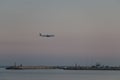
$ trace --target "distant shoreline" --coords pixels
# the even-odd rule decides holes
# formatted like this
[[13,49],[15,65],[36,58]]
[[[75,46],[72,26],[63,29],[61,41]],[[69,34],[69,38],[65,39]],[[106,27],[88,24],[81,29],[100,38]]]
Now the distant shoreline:
[[56,69],[69,70],[120,70],[120,66],[102,66],[98,64],[97,65],[91,66],[80,66],[74,65],[76,66],[21,66],[23,65],[18,66],[14,65],[16,66],[11,66],[4,68],[7,70],[23,70],[34,69],[32,70],[39,69]]

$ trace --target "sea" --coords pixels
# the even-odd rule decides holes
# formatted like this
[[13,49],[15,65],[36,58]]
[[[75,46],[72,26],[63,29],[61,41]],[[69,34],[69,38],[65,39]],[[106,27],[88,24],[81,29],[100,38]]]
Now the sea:
[[6,70],[2,68],[0,68],[0,80],[120,80],[120,71],[107,71],[91,70],[67,70],[53,69],[49,70],[51,69],[46,70],[48,69],[44,70]]

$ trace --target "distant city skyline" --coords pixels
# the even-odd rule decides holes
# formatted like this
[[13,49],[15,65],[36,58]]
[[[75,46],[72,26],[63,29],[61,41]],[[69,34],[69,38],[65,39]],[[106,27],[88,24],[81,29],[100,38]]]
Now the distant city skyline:
[[[15,61],[17,64],[30,65],[75,65],[73,64],[90,65],[94,64],[97,62],[108,65],[120,65],[119,60],[120,62],[120,6],[120,1],[116,0],[1,0],[0,3],[0,65],[12,65]],[[53,34],[56,36],[52,38],[44,38],[39,36],[39,33]]]

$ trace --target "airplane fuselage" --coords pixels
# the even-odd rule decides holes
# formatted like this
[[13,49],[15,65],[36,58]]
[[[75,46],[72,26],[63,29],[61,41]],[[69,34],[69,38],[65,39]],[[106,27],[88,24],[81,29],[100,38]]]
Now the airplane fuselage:
[[40,36],[43,37],[54,37],[54,35],[50,35],[46,34],[47,35],[43,34],[40,33]]

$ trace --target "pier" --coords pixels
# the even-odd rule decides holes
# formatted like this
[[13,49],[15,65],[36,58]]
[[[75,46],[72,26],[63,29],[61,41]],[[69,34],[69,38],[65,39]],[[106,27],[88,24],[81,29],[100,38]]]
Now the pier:
[[25,66],[21,65],[17,66],[16,64],[13,66],[6,67],[7,70],[21,70],[34,69],[56,69],[69,70],[120,70],[120,66],[107,66],[98,64],[90,66],[76,66],[78,65],[72,66]]
[[57,69],[57,67],[55,66],[26,66],[18,65],[20,66],[15,65],[13,66],[6,67],[7,70],[11,69],[9,70],[13,69],[14,70],[18,70],[31,69]]

